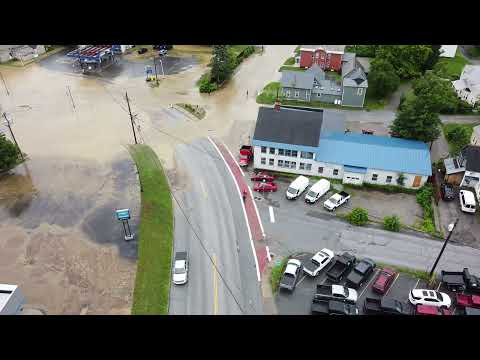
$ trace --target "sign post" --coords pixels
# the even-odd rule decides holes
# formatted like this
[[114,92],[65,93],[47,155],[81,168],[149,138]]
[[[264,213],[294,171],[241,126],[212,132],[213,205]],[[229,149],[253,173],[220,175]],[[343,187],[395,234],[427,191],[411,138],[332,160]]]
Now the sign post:
[[[121,210],[116,210],[117,219],[122,222],[124,230],[125,236],[125,241],[133,240],[134,238],[134,234],[132,234],[129,224],[128,220],[130,219],[130,210],[128,209],[119,209]],[[127,229],[128,227],[128,231],[127,233]]]

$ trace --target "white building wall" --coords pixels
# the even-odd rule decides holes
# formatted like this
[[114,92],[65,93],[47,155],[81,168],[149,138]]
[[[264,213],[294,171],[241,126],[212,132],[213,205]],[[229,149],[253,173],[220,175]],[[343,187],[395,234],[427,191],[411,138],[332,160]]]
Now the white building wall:
[[[261,153],[261,146],[254,146],[254,167],[258,169],[262,169],[274,171],[293,173],[312,176],[316,170],[317,164],[313,159],[305,159],[300,157],[301,152],[299,150],[297,153],[297,157],[289,156],[278,155],[278,148],[274,148],[276,153],[272,154],[270,153],[270,149],[268,146],[265,153]],[[289,161],[290,163],[295,162],[295,168],[289,167],[290,168],[282,167],[278,166],[278,160],[282,160],[285,164],[285,161]],[[305,169],[307,164],[311,164],[311,170],[300,170],[300,163],[305,164]],[[262,164],[262,158],[266,159],[265,160],[265,164]],[[270,165],[270,160],[273,159],[273,165]]]
[[[364,182],[373,184],[384,185],[394,185],[398,186],[397,182],[400,172],[389,171],[374,169],[368,169],[365,175]],[[417,175],[408,173],[403,173],[404,177],[405,177],[404,182],[404,187],[413,189],[418,188],[424,185],[428,181],[428,176],[422,176],[419,187],[413,187],[414,180]],[[377,174],[377,181],[372,180],[373,174]],[[387,182],[387,177],[392,175],[392,179],[390,183]]]

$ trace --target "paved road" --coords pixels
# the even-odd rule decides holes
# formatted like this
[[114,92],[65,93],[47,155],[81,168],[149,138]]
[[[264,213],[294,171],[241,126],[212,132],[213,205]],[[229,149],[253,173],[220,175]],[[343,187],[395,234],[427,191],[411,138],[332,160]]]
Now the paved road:
[[[442,245],[442,241],[430,240],[422,237],[400,233],[391,233],[379,229],[356,227],[337,219],[329,214],[324,214],[312,210],[322,205],[316,203],[306,215],[303,211],[292,211],[293,208],[283,204],[279,207],[273,207],[275,222],[271,222],[268,202],[263,200],[257,202],[259,210],[267,236],[267,244],[273,253],[284,256],[296,252],[315,252],[324,247],[329,248],[336,252],[349,251],[360,257],[370,257],[376,261],[418,269],[429,270],[439,252]],[[449,244],[437,268],[437,272],[443,269],[456,270],[468,267],[475,273],[480,273],[480,250],[464,246]],[[304,200],[299,198],[298,202]]]
[[246,314],[262,314],[262,303],[260,285],[258,281],[253,253],[248,235],[247,225],[236,186],[223,161],[208,140],[200,139],[189,145],[179,145],[176,150],[177,168],[185,171],[177,176],[182,183],[174,184],[175,193],[192,224],[223,277],[224,282],[214,269],[212,262],[200,245],[200,244],[177,205],[175,211],[175,252],[186,249],[190,255],[190,270],[189,283],[184,286],[171,286],[170,314],[243,314],[225,284],[230,288]]

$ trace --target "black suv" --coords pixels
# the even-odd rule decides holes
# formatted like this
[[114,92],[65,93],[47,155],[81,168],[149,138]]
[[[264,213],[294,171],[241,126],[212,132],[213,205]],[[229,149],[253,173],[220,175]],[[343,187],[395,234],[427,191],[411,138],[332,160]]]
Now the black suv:
[[453,186],[449,184],[445,183],[444,182],[441,186],[441,191],[442,199],[445,201],[450,201],[455,199],[455,191]]

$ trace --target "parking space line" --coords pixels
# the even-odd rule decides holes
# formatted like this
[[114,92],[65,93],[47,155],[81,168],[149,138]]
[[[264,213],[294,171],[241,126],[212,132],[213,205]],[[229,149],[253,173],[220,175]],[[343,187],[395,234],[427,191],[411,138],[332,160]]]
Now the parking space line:
[[296,286],[297,286],[305,279],[307,275],[304,275],[299,281]]
[[269,206],[269,210],[270,218],[271,223],[275,223],[275,220],[273,208],[272,206]]
[[420,280],[421,279],[418,279],[413,289],[417,289],[415,288],[417,287]]
[[384,293],[384,297],[385,295],[386,297],[391,288],[393,288],[393,286],[398,278],[399,278],[400,274],[401,273],[397,273],[397,275],[394,280],[390,286],[387,290],[385,294]]
[[372,277],[363,290],[358,297],[359,298],[361,297],[368,288],[371,283],[376,277],[378,275],[379,269],[377,269]]
[[436,290],[437,291],[439,291],[441,284],[441,282],[440,282]]

